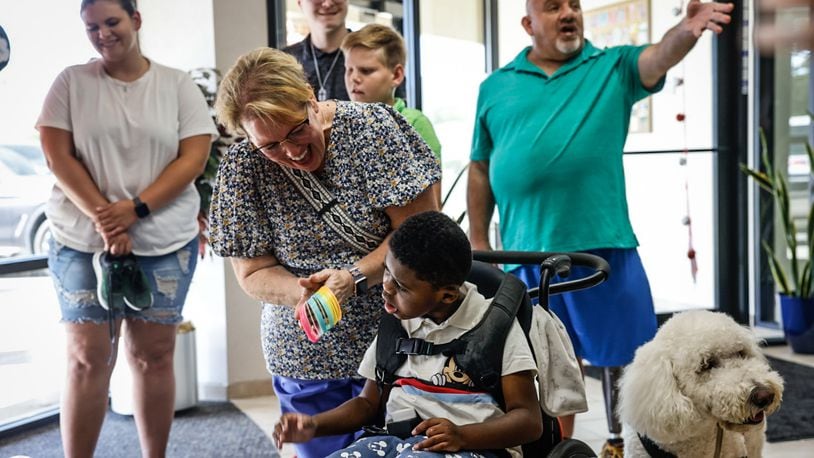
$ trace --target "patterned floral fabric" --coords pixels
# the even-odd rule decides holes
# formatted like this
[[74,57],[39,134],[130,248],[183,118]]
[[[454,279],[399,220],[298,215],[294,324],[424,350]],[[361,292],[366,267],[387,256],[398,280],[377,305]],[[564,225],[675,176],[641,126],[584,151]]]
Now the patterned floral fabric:
[[[211,204],[211,242],[216,255],[232,257],[254,257],[271,254],[294,275],[305,276],[325,268],[341,268],[363,257],[331,230],[282,173],[279,165],[251,152],[247,141],[231,145],[220,165]],[[369,231],[383,237],[392,230],[384,208],[406,205],[441,177],[440,167],[430,149],[402,116],[386,105],[338,102],[327,148],[324,167],[316,176],[358,224]],[[380,286],[372,288],[365,297],[351,299],[343,307],[343,319],[315,345],[308,341],[296,321],[291,307],[264,303],[261,321],[262,343],[268,369],[272,374],[301,379],[330,379],[354,376],[365,350],[373,338],[382,309]]]

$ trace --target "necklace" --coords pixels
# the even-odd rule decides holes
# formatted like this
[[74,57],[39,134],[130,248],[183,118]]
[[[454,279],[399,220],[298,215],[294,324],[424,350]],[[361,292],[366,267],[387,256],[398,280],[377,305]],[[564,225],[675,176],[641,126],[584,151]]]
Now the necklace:
[[318,94],[317,96],[319,101],[323,101],[327,100],[327,92],[325,88],[325,84],[328,80],[338,60],[340,53],[339,49],[336,52],[336,54],[325,76],[324,81],[321,75],[320,70],[319,64],[316,58],[315,49],[312,42],[311,43],[309,39],[310,50],[311,48],[313,62],[315,67],[316,74],[319,86]]
[[332,123],[336,109],[336,102],[328,102],[325,106],[321,107],[320,114],[320,118],[324,134],[326,137],[326,141],[330,138],[328,133],[332,127]]

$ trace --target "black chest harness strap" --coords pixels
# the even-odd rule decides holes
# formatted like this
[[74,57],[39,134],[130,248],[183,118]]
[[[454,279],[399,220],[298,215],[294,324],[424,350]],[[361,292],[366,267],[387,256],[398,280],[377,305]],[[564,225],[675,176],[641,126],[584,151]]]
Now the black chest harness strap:
[[[408,355],[437,355],[454,356],[458,367],[470,377],[476,389],[486,391],[496,395],[502,404],[501,384],[502,359],[506,338],[516,317],[519,319],[527,336],[531,320],[531,306],[521,307],[528,300],[526,285],[513,275],[506,275],[499,287],[491,303],[480,322],[476,326],[457,338],[447,343],[437,344],[416,338],[410,338],[398,319],[391,315],[385,315],[380,321],[377,340],[376,357],[376,376],[378,384],[393,384],[397,378],[395,373],[404,363]],[[518,316],[518,310],[527,309],[528,317]]]

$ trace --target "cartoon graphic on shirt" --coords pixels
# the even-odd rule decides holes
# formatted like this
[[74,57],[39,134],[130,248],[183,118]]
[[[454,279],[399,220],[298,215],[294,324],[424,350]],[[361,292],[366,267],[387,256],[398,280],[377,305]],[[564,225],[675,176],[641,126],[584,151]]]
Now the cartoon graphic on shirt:
[[435,386],[454,385],[474,386],[474,384],[470,378],[457,364],[454,357],[449,357],[445,365],[440,373],[435,374],[431,377],[431,381]]

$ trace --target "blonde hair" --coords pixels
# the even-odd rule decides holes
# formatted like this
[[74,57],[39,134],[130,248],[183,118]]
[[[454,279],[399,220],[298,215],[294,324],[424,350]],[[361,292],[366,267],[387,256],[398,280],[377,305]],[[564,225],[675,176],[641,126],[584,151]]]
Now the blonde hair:
[[254,50],[239,57],[235,64],[227,72],[220,84],[215,104],[215,109],[218,121],[232,134],[246,134],[240,123],[245,119],[263,119],[273,126],[283,124],[293,124],[302,120],[306,105],[313,96],[313,90],[307,81],[303,68],[294,57],[280,50],[265,47]]
[[406,51],[403,38],[399,33],[390,27],[379,24],[368,24],[359,30],[346,35],[341,45],[342,52],[346,54],[352,49],[356,47],[360,47],[372,50],[382,50],[384,57],[386,66],[391,69],[395,68],[399,64],[403,66],[406,64]]

